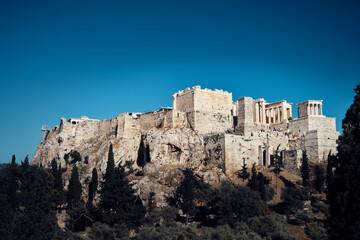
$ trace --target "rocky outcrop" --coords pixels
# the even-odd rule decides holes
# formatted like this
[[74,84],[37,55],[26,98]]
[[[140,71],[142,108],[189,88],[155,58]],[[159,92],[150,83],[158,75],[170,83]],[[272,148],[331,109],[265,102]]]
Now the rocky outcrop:
[[[138,132],[130,138],[116,136],[116,131],[118,120],[114,119],[99,121],[84,121],[77,124],[71,124],[62,119],[60,125],[44,133],[31,164],[41,164],[46,167],[50,167],[51,159],[55,159],[65,167],[69,168],[63,177],[67,183],[70,176],[71,164],[77,164],[83,186],[87,186],[91,177],[91,172],[94,167],[98,170],[100,179],[106,168],[108,150],[110,143],[113,144],[114,156],[116,165],[128,161],[134,161],[133,167],[136,171],[130,177],[134,183],[134,187],[145,202],[151,192],[156,192],[155,199],[158,206],[165,205],[165,198],[172,193],[182,180],[183,175],[179,169],[191,168],[207,182],[211,184],[218,184],[221,179],[225,179],[225,175],[221,165],[223,161],[221,152],[223,151],[214,138],[198,134],[189,128],[153,128],[149,130]],[[71,157],[67,157],[73,150],[80,153],[82,157],[82,162],[71,163]],[[86,197],[86,187],[84,187],[84,197]],[[219,154],[208,154],[215,151]]]

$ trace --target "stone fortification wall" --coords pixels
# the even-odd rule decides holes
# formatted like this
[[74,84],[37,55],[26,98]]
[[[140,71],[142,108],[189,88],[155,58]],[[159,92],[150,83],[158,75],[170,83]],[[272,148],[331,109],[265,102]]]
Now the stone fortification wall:
[[213,133],[224,132],[228,130],[233,128],[233,117],[230,115],[226,115],[218,113],[202,112],[195,112],[195,130],[201,133]]
[[220,90],[215,89],[214,91],[206,89],[194,88],[194,110],[197,111],[211,113],[217,113],[225,115],[231,115],[231,111],[233,108],[232,95],[233,94],[226,91]]
[[314,130],[312,130],[307,133],[304,138],[305,139],[304,146],[305,150],[306,150],[309,160],[310,161],[314,163],[319,163],[327,160],[327,157],[330,151],[334,154],[336,153],[336,148],[337,146],[336,141],[338,137],[339,133],[335,132],[329,133],[331,132],[326,132]]
[[233,109],[232,94],[226,91],[220,90],[215,89],[214,91],[207,89],[203,89],[202,90],[200,86],[196,86],[191,89],[187,88],[184,90],[174,94],[173,97],[173,110],[177,111],[188,112],[197,111],[214,113],[218,113],[226,115],[231,115],[231,110]]
[[135,118],[127,113],[122,113],[124,114],[119,114],[116,118],[118,123],[116,129],[116,137],[132,138],[134,136],[139,133],[139,119]]
[[259,135],[257,134],[252,137],[240,136],[241,135],[225,134],[224,138],[225,166],[226,174],[231,178],[236,177],[235,172],[241,168],[244,160],[247,165],[247,167],[251,167],[254,163],[261,166],[265,164],[267,167],[270,163],[270,156],[274,154],[274,152],[278,146],[280,151],[287,149],[289,139],[285,136],[265,135],[265,133]]
[[309,117],[300,118],[289,121],[289,131],[295,134],[301,134],[309,131],[316,130],[330,132],[336,132],[336,123],[335,118],[328,118],[324,116],[307,116]]
[[195,107],[194,106],[194,90],[189,88],[186,88],[186,89],[177,93],[176,93],[172,96],[173,98],[173,110],[175,111],[186,112],[190,112],[194,111]]
[[141,115],[139,119],[140,129],[142,131],[151,129],[152,128],[161,128],[165,127],[169,128],[173,127],[173,113],[171,109],[166,109],[168,110],[163,110],[146,113]]

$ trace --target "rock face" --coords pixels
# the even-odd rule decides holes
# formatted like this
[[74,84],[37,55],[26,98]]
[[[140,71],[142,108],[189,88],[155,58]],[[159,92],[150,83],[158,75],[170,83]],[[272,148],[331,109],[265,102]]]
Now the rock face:
[[[133,168],[142,172],[144,176],[130,176],[139,195],[145,201],[151,192],[156,192],[155,199],[158,206],[165,205],[165,197],[171,194],[174,189],[179,185],[183,177],[180,170],[187,167],[194,168],[196,173],[203,177],[205,181],[211,184],[219,183],[221,179],[225,179],[224,171],[219,163],[224,160],[208,159],[206,150],[213,148],[213,151],[222,151],[216,143],[188,128],[153,128],[136,134],[130,138],[118,137],[115,133],[117,118],[109,120],[97,121],[89,120],[74,124],[66,122],[62,119],[60,125],[43,134],[43,139],[36,151],[32,164],[41,164],[46,167],[50,167],[51,159],[55,159],[64,167],[69,168],[63,176],[67,184],[70,175],[72,159],[65,156],[74,151],[80,152],[83,161],[74,163],[79,167],[82,185],[87,186],[91,179],[91,172],[94,167],[99,171],[99,181],[106,168],[109,145],[113,143],[113,148],[116,165],[130,160],[134,161]],[[84,187],[84,197],[86,197],[86,187]]]

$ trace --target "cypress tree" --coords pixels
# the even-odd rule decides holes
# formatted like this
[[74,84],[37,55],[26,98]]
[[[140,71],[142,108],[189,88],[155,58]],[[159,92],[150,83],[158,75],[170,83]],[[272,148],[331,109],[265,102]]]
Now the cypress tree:
[[303,186],[309,186],[310,182],[309,170],[308,159],[306,152],[307,151],[303,151],[302,158],[302,166],[301,170],[303,183]]
[[21,168],[22,166],[22,171],[24,171],[28,168],[29,164],[29,162],[28,155],[27,155],[24,160],[24,162],[22,162]]
[[328,190],[330,186],[333,182],[333,166],[332,162],[333,156],[331,154],[331,150],[328,155],[327,164],[327,184]]
[[252,173],[251,176],[249,183],[250,187],[252,190],[257,191],[259,189],[258,182],[258,178],[255,166],[255,163],[254,163],[251,170]]
[[344,119],[342,122],[343,133],[339,137],[337,151],[338,149],[337,158],[332,159],[332,163],[335,168],[334,176],[334,180],[329,189],[330,194],[329,198],[330,208],[330,215],[329,222],[331,239],[358,239],[360,235],[360,166],[360,84],[354,89],[356,93],[353,103],[347,111]]
[[67,197],[68,204],[69,208],[70,208],[80,201],[81,200],[82,190],[82,186],[79,180],[79,176],[77,167],[78,166],[74,165],[69,183]]
[[267,197],[265,183],[265,178],[263,174],[261,173],[259,173],[259,190],[261,198],[266,204],[267,200]]
[[16,158],[14,153],[12,156],[11,165],[15,165],[16,163]]
[[106,170],[106,172],[103,178],[103,180],[101,184],[102,185],[100,199],[100,204],[101,208],[105,211],[109,211],[112,208],[113,204],[113,195],[112,191],[114,183],[115,175],[114,159],[113,148],[112,144],[110,144],[108,155],[108,160]]
[[245,162],[245,159],[243,159],[243,163],[242,168],[241,170],[236,171],[237,177],[242,179],[243,181],[243,182],[247,179],[248,179],[250,175],[247,171],[247,166]]
[[62,173],[61,163],[60,162],[59,167],[55,173],[54,178],[54,189],[55,189],[62,192],[63,190]]
[[318,165],[316,165],[315,168],[315,187],[318,192],[321,193],[323,192],[325,180],[326,178],[325,173],[325,169],[322,167]]
[[98,184],[98,177],[96,168],[94,167],[92,171],[92,179],[89,185],[89,189],[88,202],[92,204],[93,201],[97,190]]

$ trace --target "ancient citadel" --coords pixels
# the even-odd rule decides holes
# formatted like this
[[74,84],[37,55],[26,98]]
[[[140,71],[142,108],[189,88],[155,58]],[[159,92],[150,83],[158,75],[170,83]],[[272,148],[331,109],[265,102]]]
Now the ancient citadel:
[[[135,160],[138,167],[144,169],[145,176],[162,170],[164,166],[192,166],[200,169],[209,182],[215,182],[224,177],[234,178],[235,171],[240,169],[244,161],[249,167],[254,163],[259,166],[268,166],[272,163],[274,152],[279,146],[285,167],[290,171],[297,171],[301,164],[302,151],[306,150],[310,161],[316,163],[326,161],[329,151],[336,153],[336,140],[339,134],[336,130],[335,118],[329,118],[323,115],[322,106],[322,100],[308,100],[297,104],[298,118],[292,118],[292,104],[284,100],[272,103],[268,103],[262,98],[254,100],[250,97],[242,97],[233,102],[232,93],[226,91],[202,89],[199,85],[176,93],[172,96],[173,100],[173,108],[162,108],[158,111],[143,113],[123,113],[112,119],[99,121],[85,117],[65,119],[61,118],[60,125],[44,132],[42,141],[39,145],[32,163],[41,163],[46,166],[54,158],[66,165],[64,156],[75,149],[80,152],[82,156],[86,156],[89,167],[84,172],[89,172],[90,167],[96,166],[101,172],[105,171],[107,152],[109,143],[114,144],[114,152],[117,162],[129,160]],[[171,185],[171,173],[166,172],[162,183],[160,175],[159,184]],[[218,170],[215,174],[213,169],[205,170],[210,163],[216,164]],[[141,184],[141,181],[152,181],[148,179],[138,181],[139,188],[145,188],[146,183]],[[140,153],[141,145],[145,150],[145,154]]]

